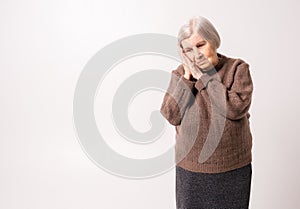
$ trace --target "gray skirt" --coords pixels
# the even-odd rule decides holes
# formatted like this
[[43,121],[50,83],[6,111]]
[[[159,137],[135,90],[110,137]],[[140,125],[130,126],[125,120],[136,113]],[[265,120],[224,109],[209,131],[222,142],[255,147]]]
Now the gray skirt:
[[251,163],[243,167],[222,173],[212,173],[214,174],[206,173],[193,172],[183,169],[182,167],[176,166],[176,208],[179,209],[248,209],[249,205],[252,171],[252,165]]

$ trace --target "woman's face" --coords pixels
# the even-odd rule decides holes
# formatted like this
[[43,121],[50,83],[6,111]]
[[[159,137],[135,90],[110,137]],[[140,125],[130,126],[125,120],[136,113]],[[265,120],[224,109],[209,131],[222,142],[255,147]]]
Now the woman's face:
[[214,46],[205,40],[197,33],[193,33],[188,39],[184,39],[181,43],[183,50],[183,51],[190,60],[192,62],[199,67],[203,69],[205,69],[211,65],[216,65],[218,61],[218,58],[216,50]]

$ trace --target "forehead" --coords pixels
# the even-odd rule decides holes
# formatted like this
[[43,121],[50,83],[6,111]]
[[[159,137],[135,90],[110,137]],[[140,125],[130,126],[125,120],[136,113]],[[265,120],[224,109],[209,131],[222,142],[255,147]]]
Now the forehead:
[[195,45],[200,42],[205,41],[198,33],[195,33],[191,35],[188,39],[184,39],[182,42],[182,46],[185,46],[186,47]]

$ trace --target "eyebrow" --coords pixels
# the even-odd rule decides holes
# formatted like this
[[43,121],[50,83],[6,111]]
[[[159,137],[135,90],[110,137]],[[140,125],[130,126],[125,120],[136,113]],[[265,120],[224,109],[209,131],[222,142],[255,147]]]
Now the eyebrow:
[[[205,43],[205,40],[199,42],[195,45],[197,45],[201,43]],[[191,47],[187,46],[189,47],[184,48],[187,49],[191,49]]]

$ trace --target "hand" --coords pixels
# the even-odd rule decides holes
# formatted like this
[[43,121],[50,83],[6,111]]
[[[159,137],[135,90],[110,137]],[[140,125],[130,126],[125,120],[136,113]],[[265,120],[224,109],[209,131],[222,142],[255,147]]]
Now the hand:
[[185,55],[181,47],[179,47],[180,49],[180,54],[183,62],[183,66],[185,71],[185,76],[183,77],[190,79],[191,74],[195,79],[197,79],[198,80],[203,74],[199,68]]
[[210,62],[204,55],[205,54],[199,53],[197,53],[197,57],[195,57],[196,62],[197,60],[197,65],[201,72],[205,73],[210,70],[214,68],[214,67]]

